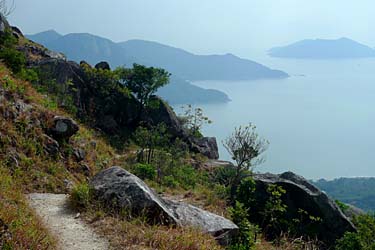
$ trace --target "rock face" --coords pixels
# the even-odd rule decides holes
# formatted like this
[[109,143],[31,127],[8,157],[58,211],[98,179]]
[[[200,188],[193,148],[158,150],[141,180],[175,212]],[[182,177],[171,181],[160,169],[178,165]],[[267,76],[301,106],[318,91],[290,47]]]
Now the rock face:
[[164,201],[160,198],[141,180],[120,167],[112,167],[97,174],[89,184],[93,188],[94,194],[99,200],[117,209],[128,209],[134,213],[137,214],[144,212],[150,220],[152,222],[166,224],[177,224],[178,220],[175,216],[172,211],[170,211]]
[[176,215],[180,223],[184,226],[190,226],[202,229],[203,231],[212,235],[222,245],[228,245],[231,239],[238,231],[238,227],[231,221],[215,214],[206,211],[191,205],[181,202],[168,200],[166,201],[170,208]]
[[193,151],[200,153],[210,159],[217,159],[219,158],[218,147],[217,142],[215,137],[204,137],[202,138],[192,138],[191,141],[192,141],[191,146]]
[[189,147],[193,152],[200,153],[210,159],[218,159],[219,157],[218,148],[216,138],[212,137],[195,138],[191,137],[178,119],[177,116],[170,106],[158,97],[154,96],[153,99],[161,104],[157,108],[153,110],[149,110],[147,114],[149,116],[144,118],[146,120],[151,119],[150,123],[156,123],[154,124],[163,123],[168,127],[169,131],[173,136],[178,137],[182,139],[188,143]]
[[111,70],[109,63],[107,62],[101,61],[103,62],[100,62],[97,64],[95,66],[96,69]]
[[[355,227],[343,213],[333,200],[331,200],[328,196],[313,185],[309,183],[306,179],[291,172],[287,172],[280,175],[266,174],[258,174],[253,177],[256,183],[256,200],[257,204],[264,204],[269,196],[266,188],[271,184],[276,184],[286,190],[283,201],[287,208],[286,214],[287,220],[293,221],[292,220],[299,217],[299,211],[304,210],[310,215],[321,219],[321,220],[316,226],[317,237],[328,245],[333,244],[335,240],[343,236],[346,231],[356,231]],[[302,222],[301,231],[305,230]]]
[[77,124],[73,119],[59,116],[54,116],[53,126],[49,129],[49,133],[56,139],[68,139],[76,133],[78,132],[79,128]]
[[220,216],[211,213],[190,205],[169,200],[164,200],[156,194],[141,180],[120,167],[112,167],[101,172],[94,177],[90,183],[96,198],[104,203],[117,209],[126,208],[137,214],[144,211],[151,222],[167,224],[172,224],[184,226],[191,226],[199,228],[203,231],[211,234],[222,244],[227,244],[230,240],[231,236],[237,233],[238,227],[232,222]]

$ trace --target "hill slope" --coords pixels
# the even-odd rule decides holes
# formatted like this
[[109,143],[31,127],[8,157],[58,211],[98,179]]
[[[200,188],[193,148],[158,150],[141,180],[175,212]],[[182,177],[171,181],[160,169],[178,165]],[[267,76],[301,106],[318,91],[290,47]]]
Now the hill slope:
[[329,181],[323,179],[313,183],[323,190],[332,197],[339,200],[344,202],[355,206],[368,211],[375,211],[375,196],[374,192],[375,188],[375,178],[341,178]]
[[290,58],[320,59],[333,59],[354,58],[358,58],[375,57],[375,50],[368,46],[362,44],[350,39],[346,38],[341,38],[334,40],[318,39],[312,40],[312,39],[300,41],[286,46],[273,48],[269,51],[269,55],[273,57]]

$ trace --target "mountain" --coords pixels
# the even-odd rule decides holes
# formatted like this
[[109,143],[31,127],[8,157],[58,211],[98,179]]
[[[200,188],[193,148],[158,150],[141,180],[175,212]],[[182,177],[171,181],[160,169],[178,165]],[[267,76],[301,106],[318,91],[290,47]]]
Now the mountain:
[[347,38],[341,38],[334,40],[319,39],[311,40],[313,39],[300,41],[287,46],[281,47],[277,47],[273,48],[269,51],[269,55],[273,57],[289,58],[312,59],[335,59],[354,58],[358,58],[375,57],[375,50],[370,47]]
[[232,54],[220,55],[196,55],[184,50],[164,45],[159,43],[141,40],[128,40],[130,41],[120,43],[127,55],[136,58],[149,65],[162,67],[181,77],[192,81],[199,80],[251,80],[265,78],[284,78],[288,76],[284,71],[274,70],[250,60],[240,58]]
[[33,41],[41,43],[48,48],[62,52],[70,59],[78,61],[84,59],[93,64],[104,60],[109,61],[113,67],[124,65],[132,65],[134,62],[151,66],[161,67],[178,76],[184,79],[193,81],[198,80],[251,80],[265,78],[280,78],[289,77],[286,73],[278,70],[274,70],[253,61],[240,58],[231,54],[221,55],[196,55],[184,50],[154,42],[139,40],[132,40],[119,43],[115,43],[110,40],[100,37],[85,33],[71,34],[65,35],[52,40],[48,38],[51,32],[45,32],[28,36]]
[[363,178],[357,177],[359,178],[340,178],[332,180],[326,180],[322,179],[314,182],[315,185],[324,191],[330,196],[341,201],[355,206],[367,211],[375,211],[375,192],[374,194],[375,186],[375,178],[369,178],[361,177]]
[[[101,61],[107,61],[114,67],[125,65],[129,66],[134,63],[149,64],[139,59],[127,54],[124,48],[119,44],[112,42],[111,40],[85,33],[71,34],[63,36],[54,31],[50,30],[45,32],[27,36],[29,39],[42,44],[49,49],[62,52],[66,55],[68,59],[78,62],[84,60],[93,65]],[[171,79],[170,84],[160,89],[158,93],[160,96],[171,104],[201,103],[222,102],[226,102],[230,101],[229,97],[223,92],[216,90],[208,90],[194,85],[187,81],[183,80],[174,75]]]

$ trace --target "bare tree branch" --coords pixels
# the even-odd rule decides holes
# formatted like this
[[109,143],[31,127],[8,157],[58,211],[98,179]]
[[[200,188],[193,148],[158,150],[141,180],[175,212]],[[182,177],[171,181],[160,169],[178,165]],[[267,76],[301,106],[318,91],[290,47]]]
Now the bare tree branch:
[[0,0],[0,12],[2,15],[6,17],[10,15],[15,9],[15,4],[14,0]]

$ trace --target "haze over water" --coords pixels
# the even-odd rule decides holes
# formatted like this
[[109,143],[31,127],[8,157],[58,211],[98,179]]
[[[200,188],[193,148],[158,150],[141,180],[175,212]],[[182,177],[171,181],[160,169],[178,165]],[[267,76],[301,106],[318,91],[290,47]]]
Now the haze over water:
[[375,176],[375,73],[375,59],[335,60],[303,60],[281,59],[263,57],[256,60],[275,68],[283,70],[289,73],[291,77],[287,79],[232,82],[208,81],[194,83],[202,87],[218,89],[227,93],[232,101],[225,104],[213,104],[199,105],[214,123],[203,128],[204,135],[217,137],[220,149],[220,159],[231,160],[220,142],[233,131],[234,127],[252,122],[257,125],[259,134],[270,141],[270,146],[266,154],[266,162],[256,168],[256,171],[278,173],[291,170],[308,178],[318,179],[323,178],[332,178],[346,176]]

